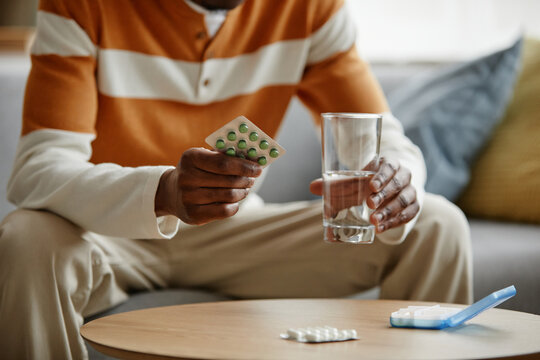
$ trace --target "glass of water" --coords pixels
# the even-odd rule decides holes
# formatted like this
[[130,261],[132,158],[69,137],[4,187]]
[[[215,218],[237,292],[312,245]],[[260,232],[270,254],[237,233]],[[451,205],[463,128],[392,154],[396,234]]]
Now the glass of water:
[[323,194],[323,214],[324,240],[328,242],[341,242],[359,244],[368,244],[373,242],[375,234],[375,227],[370,222],[369,217],[373,211],[366,205],[367,198],[371,193],[369,183],[379,166],[380,142],[382,122],[382,115],[376,114],[346,113],[323,113],[322,140]]

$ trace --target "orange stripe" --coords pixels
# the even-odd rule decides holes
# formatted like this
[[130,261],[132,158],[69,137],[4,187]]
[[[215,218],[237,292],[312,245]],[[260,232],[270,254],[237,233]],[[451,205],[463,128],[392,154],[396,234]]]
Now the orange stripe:
[[217,41],[209,45],[208,51],[213,52],[215,57],[232,57],[255,51],[262,46],[285,40],[300,39],[307,38],[317,30],[341,8],[343,1],[325,0],[263,1],[259,0],[247,0],[243,5],[229,14],[230,18],[224,24],[218,35]]
[[[94,152],[92,162],[113,162],[126,166],[175,164],[186,149],[195,146],[205,146],[204,139],[210,133],[238,115],[245,115],[271,136],[275,136],[290,99],[296,90],[295,86],[280,86],[268,87],[254,93],[203,106],[190,105],[171,101],[112,98],[104,95],[99,95],[97,104],[94,74],[94,59],[79,57],[65,58],[53,55],[33,56],[33,67],[29,79],[25,101],[23,134],[39,129],[49,128],[91,133],[97,131],[98,137],[93,144]],[[354,49],[308,68],[300,87],[299,96],[311,109],[315,119],[319,119],[320,112],[333,111],[364,112],[383,112],[387,110],[386,102],[367,64],[359,60]],[[375,89],[366,93],[365,89]]]
[[[295,86],[271,86],[253,93],[202,106],[181,103],[172,101],[114,98],[96,93],[95,60],[87,57],[63,57],[52,55],[33,56],[33,67],[29,79],[25,103],[23,133],[48,128],[99,134],[93,145],[93,163],[112,162],[126,166],[175,164],[186,149],[195,146],[205,146],[204,139],[208,134],[239,115],[245,115],[270,136],[275,136],[290,99],[296,90]],[[188,60],[197,60],[206,46],[205,41],[192,45],[193,25],[197,22],[203,24],[201,16],[193,11],[181,0],[116,0],[100,3],[103,29],[98,36],[90,31],[91,36],[100,38],[101,46],[132,50]],[[207,48],[216,50],[215,56],[236,56],[255,50],[262,45],[282,40],[308,36],[340,9],[342,1],[322,0],[318,1],[302,0],[282,2],[247,0],[243,6],[232,11],[217,39]],[[316,119],[322,111],[347,111],[380,112],[387,108],[381,90],[361,94],[376,82],[365,64],[359,62],[355,52],[351,50],[309,67],[300,88],[300,97],[311,107]],[[67,17],[72,17],[86,28],[93,18],[84,22],[83,17],[91,10],[89,4],[78,8],[69,0],[43,0],[42,9]]]
[[205,39],[198,39],[197,34],[204,30],[204,19],[202,15],[191,10],[183,0],[116,0],[105,2],[102,17],[102,34],[100,48],[127,50],[152,55],[162,56],[185,61],[200,61],[203,52],[207,44]]
[[97,90],[94,77],[95,59],[88,57],[63,57],[55,55],[32,56],[32,67],[27,84],[24,104],[22,134],[24,135],[35,130],[51,128],[78,132],[93,133],[97,106]]
[[266,88],[252,95],[242,96],[203,106],[198,106],[169,101],[114,98],[99,94],[99,110],[96,128],[98,135],[93,144],[93,156],[91,161],[95,163],[112,162],[125,166],[156,165],[175,165],[184,151],[191,147],[207,146],[204,140],[209,134],[239,115],[245,115],[271,137],[275,135],[295,89],[293,86],[277,86]]
[[[322,0],[316,1],[317,7],[313,6],[313,0],[307,0],[303,7],[308,8],[308,18],[313,19],[311,24],[311,33],[315,32],[319,29],[336,13],[345,5],[344,0]],[[312,6],[308,6],[309,3]]]
[[246,0],[245,3],[230,12],[227,19],[214,39],[200,38],[198,34],[205,31],[203,15],[195,12],[182,0],[119,0],[100,2],[93,0],[42,0],[41,9],[75,20],[89,35],[92,40],[101,48],[126,50],[187,61],[200,61],[212,57],[231,57],[253,52],[263,46],[280,41],[306,38],[319,28],[341,8],[344,0],[308,0],[278,1]]
[[380,113],[388,111],[388,105],[382,90],[367,63],[359,58],[355,46],[348,51],[338,54],[324,61],[309,67],[306,71],[304,77],[299,86],[298,95],[301,101],[311,110],[313,117],[320,121],[320,112],[349,112]]

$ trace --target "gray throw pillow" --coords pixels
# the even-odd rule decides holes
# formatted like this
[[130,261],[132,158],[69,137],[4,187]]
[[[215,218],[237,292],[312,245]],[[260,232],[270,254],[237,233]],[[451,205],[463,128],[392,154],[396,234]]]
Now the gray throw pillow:
[[503,115],[511,96],[520,63],[522,38],[508,48],[470,62],[464,63],[425,77],[414,79],[391,92],[388,97],[393,113],[403,123],[406,135],[421,148],[425,158],[427,169],[426,191],[442,195],[452,201],[456,200],[469,181],[471,167],[479,152],[489,138],[494,128]]

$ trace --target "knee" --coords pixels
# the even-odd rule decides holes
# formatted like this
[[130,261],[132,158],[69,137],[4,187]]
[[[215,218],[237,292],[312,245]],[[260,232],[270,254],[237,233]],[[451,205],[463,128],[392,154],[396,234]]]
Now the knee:
[[471,251],[470,228],[466,217],[460,208],[443,197],[438,195],[426,194],[422,216],[424,217],[428,231],[431,235],[431,241],[435,243],[438,248],[442,249],[449,254],[454,254],[458,256],[462,256],[471,257]]
[[82,230],[66,220],[49,212],[28,210],[17,210],[7,216],[0,227],[0,262],[2,269],[11,273],[23,271],[30,273],[40,271],[40,267],[49,266],[54,260],[55,265],[59,265],[77,248],[84,246],[81,241]]

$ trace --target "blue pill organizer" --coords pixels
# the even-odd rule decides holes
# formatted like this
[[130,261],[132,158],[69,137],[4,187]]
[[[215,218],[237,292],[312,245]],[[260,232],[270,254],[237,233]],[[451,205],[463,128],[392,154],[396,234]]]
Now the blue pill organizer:
[[441,307],[440,305],[428,306],[411,306],[404,308],[392,313],[390,317],[390,323],[392,327],[429,329],[441,329],[458,326],[473,318],[482,312],[498,305],[516,295],[516,290],[514,286],[509,287],[496,291],[464,309],[452,307]]

